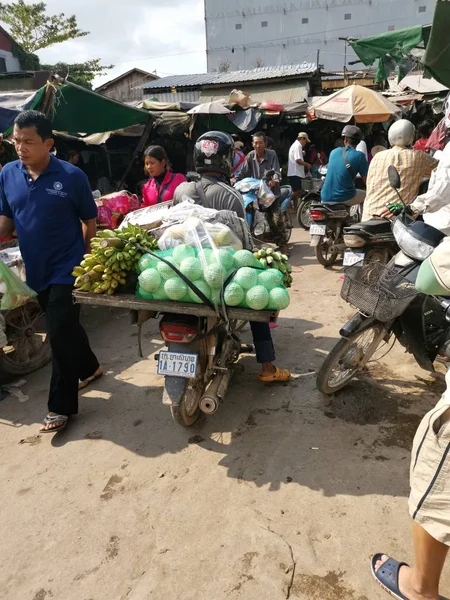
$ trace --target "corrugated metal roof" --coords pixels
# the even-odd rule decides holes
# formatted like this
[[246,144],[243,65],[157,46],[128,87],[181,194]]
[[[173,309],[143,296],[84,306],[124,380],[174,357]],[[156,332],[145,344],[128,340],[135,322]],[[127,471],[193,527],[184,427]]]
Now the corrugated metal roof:
[[313,74],[316,70],[316,65],[311,63],[304,63],[300,64],[280,66],[276,67],[265,67],[249,70],[243,70],[224,73],[211,73],[168,76],[139,86],[146,90],[162,89],[176,87],[176,88],[187,87],[241,83],[245,82],[288,77]]
[[[306,80],[301,82],[295,81],[288,81],[283,83],[275,82],[269,89],[267,85],[255,85],[250,87],[242,86],[242,91],[249,93],[252,103],[260,103],[264,101],[272,101],[284,104],[289,104],[306,101],[309,91],[309,84]],[[212,102],[223,98],[227,99],[233,87],[230,85],[226,87],[206,89],[202,91],[199,100],[201,102]]]

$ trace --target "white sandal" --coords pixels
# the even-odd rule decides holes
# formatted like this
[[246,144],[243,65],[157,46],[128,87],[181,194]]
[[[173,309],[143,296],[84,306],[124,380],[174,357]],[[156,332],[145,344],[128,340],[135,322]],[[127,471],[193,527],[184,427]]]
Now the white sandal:
[[44,420],[44,425],[51,425],[57,422],[62,422],[62,425],[58,426],[59,427],[45,429],[43,428],[40,429],[40,433],[53,433],[64,430],[67,425],[68,420],[68,416],[62,415],[52,415],[48,414]]

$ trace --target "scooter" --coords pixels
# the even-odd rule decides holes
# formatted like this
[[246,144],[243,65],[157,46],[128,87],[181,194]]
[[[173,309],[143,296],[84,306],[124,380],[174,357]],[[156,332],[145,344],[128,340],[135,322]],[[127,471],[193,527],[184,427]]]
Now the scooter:
[[419,221],[413,221],[407,214],[406,206],[398,192],[401,182],[396,168],[392,164],[389,168],[389,180],[404,205],[404,212],[391,224],[394,237],[400,249],[387,265],[375,262],[360,266],[354,265],[347,268],[340,296],[357,309],[356,313],[339,331],[341,338],[328,355],[318,372],[316,386],[323,394],[332,394],[341,389],[362,370],[382,345],[389,351],[389,344],[397,339],[415,358],[421,368],[434,372],[434,361],[439,353],[450,359],[450,299],[420,294],[414,286],[421,263],[428,258],[445,236],[442,232]]
[[346,246],[344,242],[343,231],[345,227],[360,221],[360,205],[348,206],[342,203],[330,202],[325,203],[319,202],[311,204],[310,211],[311,217],[313,222],[310,228],[310,235],[311,237],[310,246],[314,247],[316,257],[319,263],[325,267],[333,265],[336,261],[339,255],[344,252]]
[[[385,218],[375,218],[356,224],[344,228],[344,241],[347,247],[344,254],[343,265],[348,266],[355,264],[361,265],[376,261],[387,264],[398,251],[398,247],[392,229],[390,221]],[[420,183],[418,194],[423,194],[428,190],[429,178],[424,178]]]
[[311,205],[320,202],[320,191],[323,185],[327,171],[327,165],[324,165],[318,168],[320,178],[315,178],[309,179],[309,178],[302,180],[302,191],[297,210],[297,220],[302,229],[309,230],[312,223],[312,219],[310,213],[310,209]]
[[[240,192],[243,197],[247,222],[253,237],[262,242],[273,242],[273,236],[265,213],[267,209],[260,203],[258,194],[260,189],[261,180],[254,178],[244,178],[234,184],[235,189]],[[285,237],[284,244],[287,244],[291,238],[293,226],[292,219],[289,210],[292,205],[292,187],[283,185],[281,189],[290,190],[286,194],[286,198],[281,202],[280,211]]]
[[167,350],[161,351],[157,354],[158,374],[165,376],[163,404],[169,406],[174,421],[185,427],[192,426],[201,414],[210,415],[214,414],[225,397],[232,374],[241,353],[253,351],[253,347],[242,345],[238,334],[248,324],[244,321],[228,321],[225,315],[219,315],[215,318],[184,314],[164,314],[160,322],[160,335],[167,345]]

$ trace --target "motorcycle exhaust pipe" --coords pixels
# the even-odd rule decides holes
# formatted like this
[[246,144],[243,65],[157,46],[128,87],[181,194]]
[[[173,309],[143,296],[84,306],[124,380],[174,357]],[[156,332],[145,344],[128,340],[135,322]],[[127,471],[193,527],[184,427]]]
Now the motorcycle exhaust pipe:
[[231,374],[229,371],[225,373],[220,373],[216,375],[208,387],[205,394],[200,400],[199,407],[202,412],[207,415],[212,415],[218,410],[219,406],[225,395],[230,381]]

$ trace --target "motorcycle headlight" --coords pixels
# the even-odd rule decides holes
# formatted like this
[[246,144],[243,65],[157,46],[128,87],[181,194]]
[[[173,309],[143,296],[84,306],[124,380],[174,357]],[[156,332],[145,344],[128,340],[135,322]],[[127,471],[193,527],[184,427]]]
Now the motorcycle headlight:
[[412,235],[408,228],[400,219],[396,219],[393,228],[393,233],[397,243],[402,251],[411,258],[423,261],[431,255],[434,249],[434,247],[418,239]]

